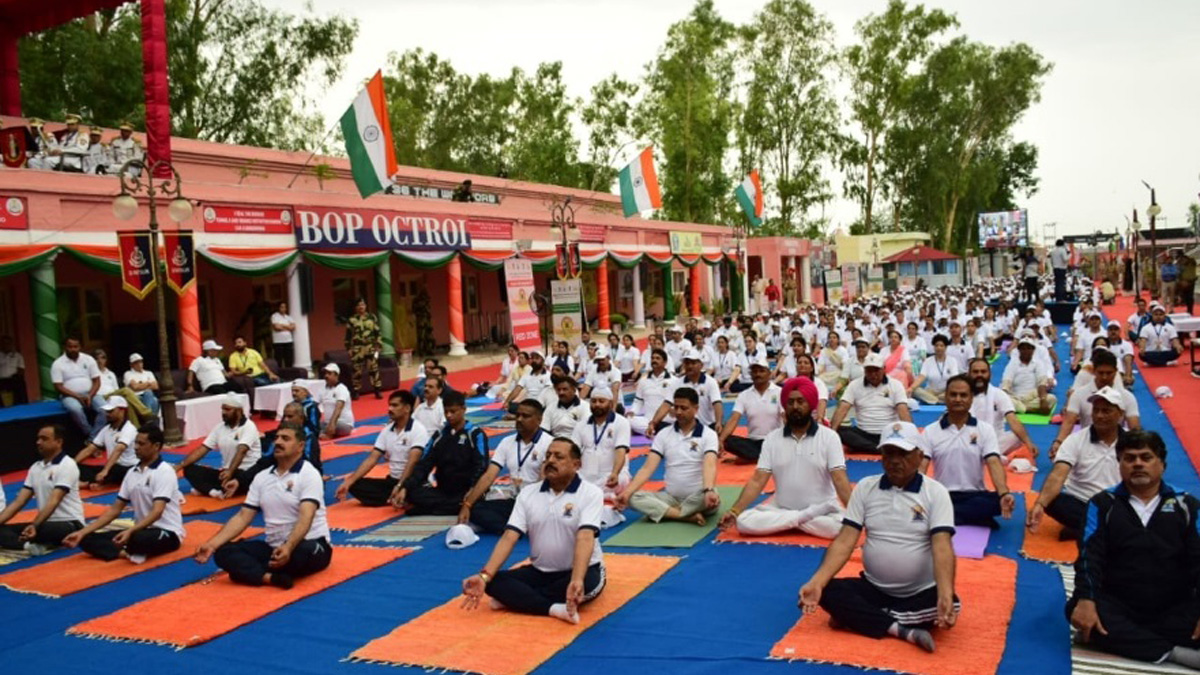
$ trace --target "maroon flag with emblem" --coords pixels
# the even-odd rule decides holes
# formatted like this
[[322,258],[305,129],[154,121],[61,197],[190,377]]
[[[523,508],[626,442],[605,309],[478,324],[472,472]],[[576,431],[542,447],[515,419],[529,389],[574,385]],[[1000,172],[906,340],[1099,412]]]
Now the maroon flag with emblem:
[[190,285],[196,281],[194,239],[192,231],[163,232],[167,274],[167,281],[170,288],[181,296],[186,293]]
[[9,127],[0,130],[0,154],[4,165],[13,168],[22,168],[25,164],[27,150],[30,146],[30,135],[28,129],[24,127]]
[[151,262],[152,258],[151,253],[152,240],[149,232],[139,231],[118,232],[122,282],[123,288],[137,299],[142,301],[153,288],[156,282]]

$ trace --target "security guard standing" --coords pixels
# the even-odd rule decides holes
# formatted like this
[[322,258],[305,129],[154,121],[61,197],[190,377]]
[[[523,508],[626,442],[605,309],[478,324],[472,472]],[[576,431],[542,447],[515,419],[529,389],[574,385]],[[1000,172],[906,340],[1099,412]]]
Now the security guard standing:
[[347,321],[345,345],[350,356],[353,368],[353,398],[358,399],[361,389],[364,364],[368,369],[376,398],[381,399],[381,383],[378,360],[378,355],[382,345],[378,319],[372,314],[368,313],[365,299],[360,299],[355,306],[355,313]]
[[[133,129],[131,123],[125,122],[119,126],[120,133],[118,137],[111,140],[109,145],[113,170],[118,169],[131,159],[142,159],[144,155],[144,150],[141,145],[132,135]],[[140,175],[140,168],[132,167],[128,170],[131,176],[136,177]]]

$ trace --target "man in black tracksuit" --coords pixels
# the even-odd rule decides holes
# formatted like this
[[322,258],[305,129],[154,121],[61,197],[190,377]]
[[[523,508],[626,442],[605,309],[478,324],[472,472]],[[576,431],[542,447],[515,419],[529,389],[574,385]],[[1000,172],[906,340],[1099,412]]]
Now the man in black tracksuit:
[[1150,662],[1169,661],[1200,670],[1200,598],[1196,597],[1200,581],[1200,534],[1197,521],[1200,516],[1200,499],[1174,490],[1161,480],[1165,465],[1166,447],[1155,432],[1129,432],[1116,444],[1122,483],[1089,499],[1079,555],[1075,564],[1075,588],[1065,610],[1069,620],[1079,631],[1079,643],[1128,658]]
[[[464,498],[485,471],[489,460],[487,436],[481,429],[467,422],[465,398],[461,392],[451,391],[444,396],[443,403],[447,422],[445,426],[434,433],[424,454],[415,466],[412,473],[397,496],[397,501],[406,504],[407,515],[458,515]],[[436,486],[428,485],[430,473],[434,474]]]

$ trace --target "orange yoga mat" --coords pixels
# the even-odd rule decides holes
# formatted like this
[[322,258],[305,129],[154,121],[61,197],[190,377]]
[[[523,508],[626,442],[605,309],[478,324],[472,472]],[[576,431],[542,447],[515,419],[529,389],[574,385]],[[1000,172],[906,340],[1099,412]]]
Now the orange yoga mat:
[[214,512],[240,505],[244,502],[245,496],[239,496],[228,499],[218,499],[205,495],[189,495],[185,495],[185,501],[181,506],[181,514],[187,516]]
[[[256,588],[235,584],[224,573],[71,627],[66,633],[89,638],[141,642],[164,645],[180,649],[205,643],[299,600],[317,593],[409,554],[414,549],[334,546],[331,566],[319,573],[298,579],[291,590],[285,591],[271,587]],[[188,611],[187,608],[219,608],[219,611]]]
[[[756,463],[738,463],[721,461],[717,465],[717,485],[734,486],[740,486],[745,484],[755,472],[757,467]],[[769,480],[763,491],[773,491],[773,480]]]
[[[1048,515],[1044,515],[1037,532],[1031,532],[1026,528],[1021,554],[1027,558],[1046,562],[1065,563],[1072,563],[1076,560],[1078,553],[1078,543],[1072,540],[1064,541],[1059,541],[1059,534],[1064,527],[1057,521]],[[1026,495],[1027,508],[1031,508],[1039,496],[1038,492],[1031,492]]]
[[[136,565],[122,559],[110,562],[101,561],[85,553],[81,553],[33,567],[23,569],[0,576],[0,585],[14,591],[58,598],[114,581],[190,557],[198,546],[210,538],[221,529],[223,524],[200,520],[185,523],[186,537],[179,549],[170,553],[148,558],[144,564]],[[249,528],[243,533],[242,538],[254,537],[261,533],[260,528]]]
[[326,516],[329,528],[333,530],[351,532],[367,528],[403,516],[403,511],[399,511],[391,506],[369,507],[361,505],[355,498],[340,502],[334,503],[326,507]]
[[[108,505],[103,504],[85,503],[83,505],[84,517],[89,520],[99,516],[108,509]],[[12,519],[9,524],[27,524],[32,522],[38,513],[37,509],[27,509],[17,513]]]
[[[1010,470],[1006,470],[1006,481],[1009,491],[1016,493],[1031,493],[1034,479],[1037,473],[1017,473]],[[985,484],[988,490],[995,490],[990,471],[984,470]]]
[[321,458],[322,462],[356,454],[369,452],[373,449],[373,445],[344,444],[334,443],[330,443],[321,445]]
[[81,483],[79,491],[81,499],[87,499],[114,493],[118,491],[120,486],[118,485],[102,485],[96,490],[87,489],[86,484]]
[[[932,655],[907,642],[892,638],[878,640],[829,627],[829,614],[822,610],[802,617],[795,625],[771,650],[771,658],[848,665],[864,668],[935,675],[959,675],[963,673],[995,673],[1005,649],[1007,631],[1015,603],[1016,561],[998,556],[988,556],[981,560],[958,559],[956,574],[956,592],[963,605],[955,627],[948,630],[934,629],[937,652]],[[859,561],[851,559],[838,577],[857,576],[862,569]]]
[[579,635],[646,589],[681,559],[677,557],[607,553],[605,557],[606,585],[603,593],[580,609],[580,624],[574,625],[548,617],[524,615],[502,610],[491,610],[485,598],[478,609],[471,611],[461,609],[461,595],[360,648],[351,654],[351,660],[498,675],[516,675],[530,672],[569,644]]

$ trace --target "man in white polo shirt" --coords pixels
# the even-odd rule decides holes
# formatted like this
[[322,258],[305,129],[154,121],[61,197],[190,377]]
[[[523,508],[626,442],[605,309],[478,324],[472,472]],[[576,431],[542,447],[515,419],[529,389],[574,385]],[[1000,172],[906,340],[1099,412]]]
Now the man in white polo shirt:
[[[715,429],[721,428],[724,414],[722,396],[716,379],[703,373],[703,367],[699,351],[690,348],[683,356],[683,375],[671,381],[668,390],[674,392],[681,388],[687,388],[697,392],[698,404],[696,418],[700,424]],[[671,415],[672,402],[665,399],[643,433],[648,437],[652,437],[657,431],[659,423],[665,420],[669,422],[675,420]]]
[[[232,582],[253,586],[270,585],[290,589],[295,579],[319,572],[329,566],[332,556],[321,475],[303,456],[306,431],[303,427],[283,426],[277,433],[275,444],[275,466],[256,475],[251,484],[245,503],[220,531],[196,550],[195,560],[202,565],[214,556],[217,566],[229,573]],[[233,542],[251,523],[258,512],[262,512],[266,540],[246,540]]]
[[1023,337],[1019,340],[1017,357],[1010,360],[1002,376],[1001,388],[1010,396],[1017,414],[1027,412],[1045,415],[1051,414],[1057,405],[1057,398],[1050,391],[1050,375],[1042,363],[1032,358],[1038,344],[1032,337]]
[[[757,461],[761,452],[763,441],[770,433],[783,425],[783,408],[780,404],[781,388],[771,380],[771,372],[766,360],[756,356],[749,364],[753,386],[740,392],[737,396],[730,418],[721,430],[719,440],[724,449],[744,461]],[[744,416],[748,421],[747,438],[733,436],[739,421]]]
[[[544,479],[525,486],[520,492],[505,531],[482,570],[463,581],[464,609],[475,609],[485,593],[492,598],[494,607],[532,615],[549,616],[574,624],[579,623],[579,607],[600,595],[605,585],[603,554],[598,538],[604,499],[600,488],[580,478],[578,474],[582,461],[580,448],[567,438],[557,438],[549,445],[543,467]],[[518,540],[527,535],[530,541],[530,564],[510,569],[502,569]]]
[[[78,547],[90,555],[105,561],[111,561],[123,557],[135,564],[144,563],[147,558],[178,550],[185,535],[180,507],[181,500],[175,468],[161,459],[161,450],[164,440],[162,431],[156,425],[148,424],[139,429],[133,446],[139,463],[126,474],[116,499],[106,512],[82,529],[72,533],[63,540],[63,546]],[[116,519],[129,504],[133,507],[135,524],[128,529],[99,532]]]
[[205,341],[202,346],[203,354],[192,361],[188,369],[186,393],[190,393],[198,391],[209,395],[213,395],[230,392],[241,392],[241,386],[228,379],[230,373],[220,359],[221,346],[211,339]]
[[324,378],[326,386],[321,398],[321,410],[324,422],[320,436],[324,439],[347,436],[353,431],[354,425],[351,396],[349,389],[339,381],[340,375],[340,367],[335,363],[328,363],[323,370]]
[[[918,431],[911,423],[895,422],[884,431],[880,449],[884,474],[859,480],[851,495],[841,531],[829,547],[820,566],[800,591],[800,604],[805,613],[813,613],[819,605],[843,628],[877,639],[888,636],[903,639],[932,653],[936,647],[930,628],[951,628],[956,622],[961,605],[954,592],[955,556],[951,540],[955,531],[953,506],[945,486],[919,473],[923,458]],[[862,576],[833,578],[850,559],[864,528],[867,536],[862,551]]]
[[[872,454],[878,452],[880,432],[897,421],[911,422],[905,387],[900,381],[886,376],[884,372],[885,359],[882,354],[872,353],[867,355],[863,363],[864,376],[850,382],[843,393],[830,426],[836,430],[844,444],[853,452]],[[856,426],[842,428],[842,423],[853,409]]]
[[[127,419],[127,402],[122,396],[112,396],[101,408],[108,422],[74,458],[79,470],[81,483],[90,485],[95,489],[101,484],[121,484],[127,472],[138,463],[134,448],[137,429]],[[106,461],[103,466],[82,464],[83,462],[97,453],[103,453]]]
[[1118,391],[1122,399],[1123,421],[1126,428],[1130,430],[1140,430],[1140,415],[1136,397],[1127,389],[1117,387],[1117,363],[1116,356],[1108,350],[1097,350],[1092,357],[1093,380],[1074,389],[1063,412],[1063,417],[1058,434],[1050,449],[1050,457],[1054,460],[1059,449],[1073,431],[1076,424],[1085,427],[1092,425],[1092,410],[1091,397],[1102,388],[1111,387]]
[[[955,509],[955,525],[973,525],[996,528],[995,516],[1010,517],[1016,501],[1007,488],[1005,467],[1002,462],[994,429],[991,425],[982,423],[970,414],[972,396],[969,376],[961,374],[948,379],[946,391],[946,413],[937,421],[923,428],[922,440],[928,452],[927,464],[931,459],[934,467],[934,478],[948,489]],[[995,493],[986,489],[983,473],[985,465],[996,487]]]
[[[36,446],[41,458],[32,465],[26,476],[24,484],[12,502],[0,512],[0,548],[15,550],[24,549],[35,556],[48,552],[50,547],[59,545],[68,534],[83,527],[84,521],[83,508],[79,493],[79,474],[77,464],[63,450],[65,431],[61,425],[43,425],[37,433]],[[32,497],[36,500],[38,511],[31,523],[11,525],[6,524],[23,509]]]
[[[626,418],[617,414],[614,409],[614,395],[611,388],[598,386],[591,391],[590,406],[591,416],[578,424],[571,434],[572,440],[581,448],[582,462],[580,473],[584,480],[600,487],[608,499],[620,493],[628,484],[631,478],[627,460],[631,436],[631,426]],[[606,505],[601,527],[614,525],[624,520],[623,514]]]
[[130,369],[123,374],[123,383],[125,387],[136,393],[138,398],[150,411],[154,415],[158,416],[160,405],[156,393],[159,387],[156,377],[151,371],[145,369],[143,357],[137,353],[132,353],[130,357]]
[[594,359],[595,367],[590,371],[580,389],[580,396],[585,399],[590,398],[590,393],[593,388],[602,384],[612,388],[620,389],[622,378],[620,371],[612,365],[611,354],[607,346],[598,345]]
[[[663,403],[668,400],[672,392],[670,386],[673,379],[667,369],[667,355],[663,349],[655,348],[646,352],[650,358],[650,367],[638,380],[634,401],[628,412],[632,431],[641,434],[645,434],[650,422],[656,415]],[[659,425],[666,426],[665,422]]]
[[[968,372],[971,382],[973,398],[970,413],[982,423],[991,425],[995,431],[1001,453],[1006,455],[1024,445],[1036,460],[1040,449],[1034,443],[1016,413],[1012,400],[1003,390],[991,384],[991,368],[986,359],[976,358],[971,361]],[[1006,423],[1011,430],[1005,430]]]
[[554,437],[561,436],[570,437],[577,425],[589,415],[589,407],[579,395],[577,383],[571,375],[553,375],[552,379],[554,397],[550,400],[540,400],[545,409],[541,425]]
[[[673,400],[676,422],[655,436],[651,450],[641,469],[626,488],[616,497],[615,505],[618,510],[623,510],[627,504],[656,523],[666,519],[692,522],[703,526],[719,506],[720,500],[715,485],[719,447],[717,433],[699,422],[696,415],[701,402],[695,390],[687,387],[680,387],[674,391]],[[665,460],[664,489],[660,492],[640,491],[641,487]]]
[[[90,438],[104,425],[104,416],[101,409],[105,402],[104,398],[98,395],[100,387],[100,373],[98,365],[92,356],[82,353],[80,340],[69,336],[64,342],[64,353],[51,364],[51,380],[72,421]],[[94,411],[96,419],[95,425],[88,421],[87,410]]]
[[1151,320],[1142,327],[1138,335],[1138,349],[1143,363],[1148,366],[1161,366],[1170,365],[1177,360],[1182,352],[1182,347],[1177,330],[1173,324],[1167,320],[1166,311],[1162,305],[1155,303],[1151,308]]
[[1088,501],[1098,492],[1112,487],[1121,481],[1116,451],[1116,443],[1124,432],[1122,426],[1124,400],[1119,391],[1105,386],[1088,398],[1092,405],[1092,424],[1070,435],[1058,449],[1051,472],[1047,477],[1038,498],[1028,513],[1026,525],[1035,533],[1045,513],[1063,525],[1061,539],[1079,539],[1083,528]]
[[[195,494],[211,496],[218,499],[227,496],[223,486],[232,479],[238,480],[237,494],[245,494],[251,483],[249,472],[262,455],[261,442],[257,427],[251,420],[247,419],[238,396],[228,393],[222,401],[221,410],[222,422],[212,430],[201,445],[187,455],[180,465],[184,477],[189,481]],[[221,469],[203,466],[197,463],[215,448],[221,455]]]
[[[340,501],[352,496],[365,506],[382,506],[393,503],[400,487],[410,474],[429,441],[430,433],[422,423],[412,418],[411,414],[416,401],[415,396],[408,390],[395,390],[388,397],[388,413],[390,421],[378,435],[372,451],[359,466],[337,489],[335,498]],[[387,460],[389,468],[388,476],[381,478],[368,478],[364,476],[381,460]]]
[[530,398],[540,400],[544,390],[553,387],[550,371],[546,368],[545,358],[540,348],[534,348],[529,353],[530,368],[528,373],[521,378],[505,399],[503,407],[509,415],[515,415],[518,402]]
[[[517,495],[523,486],[535,483],[541,478],[541,469],[552,435],[541,428],[544,408],[534,399],[526,399],[518,404],[515,423],[516,433],[502,439],[484,472],[464,497],[458,516],[459,524],[469,523],[478,531],[501,535],[513,511]],[[502,486],[494,484],[501,471],[507,471],[511,483]]]
[[[786,380],[781,393],[782,409],[786,410],[787,426],[770,431],[763,442],[756,472],[747,482],[736,502],[722,518],[720,525],[723,530],[736,523],[739,533],[752,536],[773,534],[796,530],[827,539],[833,539],[841,529],[842,503],[848,500],[852,489],[846,474],[842,444],[836,433],[820,424],[811,414],[818,401],[818,392],[815,383],[805,376]],[[772,476],[776,482],[774,499],[753,508],[745,510],[761,493]]]

